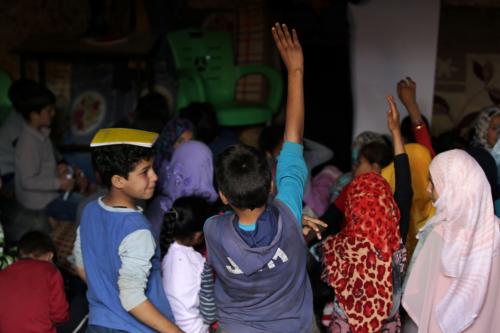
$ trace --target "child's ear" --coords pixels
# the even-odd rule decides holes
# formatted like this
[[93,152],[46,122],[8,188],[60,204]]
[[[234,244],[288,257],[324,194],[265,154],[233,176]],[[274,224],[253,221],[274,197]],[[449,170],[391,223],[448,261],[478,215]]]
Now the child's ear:
[[112,186],[120,189],[124,187],[125,185],[126,180],[124,177],[117,175],[113,175],[111,178],[111,182]]
[[51,251],[50,251],[36,257],[34,257],[34,259],[46,261],[51,262],[54,256],[54,253]]
[[229,203],[228,199],[227,198],[223,193],[223,192],[219,190],[219,192],[218,192],[222,202],[223,202],[224,205],[228,205]]

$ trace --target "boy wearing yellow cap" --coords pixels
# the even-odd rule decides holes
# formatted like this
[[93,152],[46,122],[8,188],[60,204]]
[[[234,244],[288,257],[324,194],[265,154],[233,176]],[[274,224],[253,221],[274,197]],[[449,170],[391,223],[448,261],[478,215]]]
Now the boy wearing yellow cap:
[[89,326],[87,332],[182,332],[175,324],[171,309],[162,287],[160,260],[160,252],[151,233],[149,223],[136,205],[136,200],[146,200],[152,197],[157,177],[152,167],[154,153],[151,148],[157,137],[156,133],[125,129],[106,129],[98,131],[91,144],[91,154],[95,170],[109,189],[109,193],[85,206],[74,247],[75,266],[78,273],[88,284],[87,297],[89,301]]

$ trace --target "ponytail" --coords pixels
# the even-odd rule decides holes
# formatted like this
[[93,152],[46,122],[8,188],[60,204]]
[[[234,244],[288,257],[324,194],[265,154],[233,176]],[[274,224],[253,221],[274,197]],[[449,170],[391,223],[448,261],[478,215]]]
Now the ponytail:
[[203,231],[203,226],[206,219],[215,214],[214,207],[204,198],[197,196],[180,197],[174,202],[172,208],[164,216],[163,222],[160,235],[160,248],[162,257],[167,253],[170,246],[175,240],[188,241],[192,240],[195,233]]
[[175,240],[175,230],[176,222],[178,219],[178,214],[176,210],[172,207],[170,211],[167,212],[164,216],[163,222],[161,227],[160,238],[160,242],[161,257],[163,258],[166,253],[167,253],[170,246]]

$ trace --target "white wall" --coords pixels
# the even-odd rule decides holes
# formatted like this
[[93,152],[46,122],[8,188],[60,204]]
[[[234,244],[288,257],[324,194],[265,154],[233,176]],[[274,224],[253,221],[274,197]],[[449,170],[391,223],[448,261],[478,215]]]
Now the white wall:
[[[354,112],[354,136],[365,130],[370,130],[384,133],[388,132],[386,122],[387,103],[385,98],[389,93],[397,98],[396,85],[401,78],[409,76],[417,83],[417,100],[424,115],[431,120],[439,21],[439,0],[370,0],[366,4],[351,6],[352,48],[352,72]],[[402,118],[407,114],[402,105],[398,103]]]

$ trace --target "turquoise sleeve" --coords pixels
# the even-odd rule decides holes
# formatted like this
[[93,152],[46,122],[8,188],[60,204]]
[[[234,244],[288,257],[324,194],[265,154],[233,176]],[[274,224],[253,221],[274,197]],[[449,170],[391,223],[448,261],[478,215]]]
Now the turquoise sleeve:
[[302,210],[302,200],[308,172],[303,156],[303,145],[287,141],[285,142],[277,160],[276,176],[275,183],[276,181],[277,194],[276,198],[287,205],[297,219],[297,223],[301,226]]

